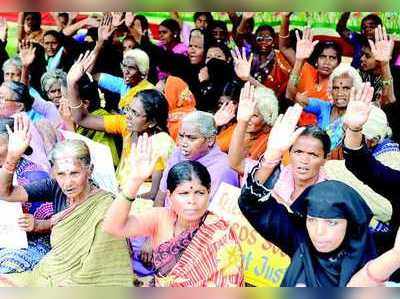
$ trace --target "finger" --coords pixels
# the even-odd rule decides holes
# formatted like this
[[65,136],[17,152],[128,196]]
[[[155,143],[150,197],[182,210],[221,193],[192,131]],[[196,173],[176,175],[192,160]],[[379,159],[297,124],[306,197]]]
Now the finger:
[[295,30],[295,33],[297,42],[298,42],[302,39],[300,39],[299,30]]
[[241,55],[240,51],[238,47],[235,47],[236,57],[237,55],[238,59],[242,59],[244,57],[241,57]]
[[295,130],[297,131],[294,131],[290,138],[290,142],[292,146],[298,138],[303,132],[306,128],[307,127],[301,127],[297,129]]
[[383,38],[386,42],[388,39],[388,37],[387,32],[385,27],[383,27],[382,30],[383,36]]
[[235,51],[233,49],[229,52],[231,52],[232,57],[234,61],[234,63],[236,63],[238,58],[237,57]]
[[368,40],[369,46],[370,44],[371,51],[374,56],[376,56],[376,48],[375,44],[372,40]]
[[250,57],[248,63],[249,61],[250,66],[252,64],[253,58],[254,57],[253,53],[250,53]]
[[242,47],[242,59],[246,61],[247,61],[247,58],[246,51],[245,47]]
[[13,133],[11,129],[8,124],[6,126],[7,133],[10,137]]
[[362,93],[360,99],[361,101],[365,102],[369,91],[370,85],[370,83],[368,82],[366,82],[363,89],[362,88]]
[[312,44],[314,48],[319,42],[319,40],[314,40],[316,41],[312,41],[314,42]]

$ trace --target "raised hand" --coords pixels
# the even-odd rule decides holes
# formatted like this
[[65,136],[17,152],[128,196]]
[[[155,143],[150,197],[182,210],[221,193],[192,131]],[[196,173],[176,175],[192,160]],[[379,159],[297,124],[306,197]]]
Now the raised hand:
[[113,18],[111,15],[107,14],[103,16],[103,17],[98,28],[98,37],[99,43],[103,43],[109,39],[112,35],[115,29],[116,28],[112,26]]
[[299,119],[303,109],[301,105],[296,104],[293,106],[289,107],[284,115],[279,115],[275,123],[270,132],[268,139],[267,148],[265,154],[265,158],[269,160],[273,160],[280,159],[285,152],[291,147],[302,132],[304,131],[305,127],[303,127],[296,129]]
[[354,131],[362,130],[363,125],[367,122],[371,106],[371,102],[373,97],[374,89],[375,88],[371,87],[369,82],[365,82],[362,87],[356,94],[354,87],[351,89],[349,102],[344,116],[344,125]]
[[125,14],[122,12],[111,12],[112,18],[112,25],[115,29],[124,23],[123,15]]
[[125,21],[124,19],[126,27],[129,28],[131,27],[134,21],[134,16],[133,12],[126,12],[125,15]]
[[24,153],[28,147],[31,139],[30,128],[30,121],[25,113],[19,113],[14,115],[14,132],[7,124],[7,130],[9,138],[8,143],[8,155],[18,160]]
[[24,213],[23,216],[22,216],[17,219],[17,223],[18,225],[23,231],[30,232],[34,229],[35,220],[33,215],[32,214]]
[[203,82],[208,80],[209,78],[208,68],[206,66],[202,68],[199,72],[198,76],[199,82]]
[[244,17],[242,18],[247,20],[253,18],[256,14],[256,12],[243,12],[242,16]]
[[368,40],[369,43],[371,48],[371,51],[374,57],[377,61],[384,62],[389,62],[392,56],[392,54],[394,46],[394,40],[389,38],[386,32],[386,29],[380,25],[378,25],[378,26],[375,30],[375,42],[371,40]]
[[236,74],[242,81],[246,81],[249,80],[250,76],[251,65],[253,60],[253,55],[251,52],[249,59],[247,59],[246,54],[245,48],[243,46],[241,54],[240,51],[236,46],[231,52],[234,62],[234,69]]
[[30,66],[33,62],[35,58],[35,56],[36,48],[34,48],[32,43],[26,40],[22,40],[19,47],[19,55],[21,59],[22,64],[26,67]]
[[6,19],[3,17],[1,17],[0,20],[0,40],[4,42],[8,39],[7,38],[8,27]]
[[292,12],[280,12],[279,15],[284,18],[290,18],[290,16],[294,13]]
[[80,55],[77,60],[72,66],[69,71],[67,77],[67,82],[71,83],[79,81],[86,72],[94,63],[96,57],[95,56],[94,52],[92,51],[90,52],[88,51],[84,54],[80,54]]
[[152,173],[154,169],[156,163],[159,157],[154,151],[153,153],[151,138],[145,133],[139,137],[136,145],[132,145],[131,156],[131,179],[129,180],[135,181],[139,181],[141,182],[146,180]]
[[68,99],[64,98],[61,98],[58,109],[61,117],[64,121],[69,122],[73,121],[71,109],[68,103]]
[[238,121],[242,121],[247,123],[253,115],[255,110],[256,104],[256,102],[254,96],[255,87],[253,86],[248,82],[246,82],[244,86],[241,90],[240,97],[237,114],[237,119]]
[[235,105],[230,101],[228,102],[224,103],[219,110],[215,113],[214,117],[217,128],[223,126],[227,124],[235,117],[236,112]]
[[98,27],[100,24],[100,20],[98,18],[94,17],[88,17],[86,20],[86,26],[91,27]]
[[296,48],[296,59],[301,60],[302,60],[306,59],[310,57],[315,47],[319,40],[313,41],[313,35],[311,29],[312,28],[307,28],[303,31],[303,35],[301,39],[299,33],[296,29],[295,35],[296,34],[297,43]]

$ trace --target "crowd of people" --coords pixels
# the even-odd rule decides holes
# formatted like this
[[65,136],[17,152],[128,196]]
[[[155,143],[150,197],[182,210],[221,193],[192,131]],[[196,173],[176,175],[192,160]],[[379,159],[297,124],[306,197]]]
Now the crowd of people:
[[[21,203],[24,214],[15,221],[19,228],[27,233],[28,247],[20,249],[0,248],[0,286],[99,286],[240,287],[246,285],[240,240],[229,222],[208,210],[221,184],[242,188],[237,202],[243,215],[264,239],[273,243],[291,258],[281,286],[317,287],[395,285],[399,283],[400,253],[400,202],[396,191],[400,182],[400,107],[396,100],[400,91],[395,41],[386,32],[385,25],[377,14],[369,14],[362,19],[360,33],[346,28],[351,12],[343,12],[336,29],[341,38],[316,39],[311,28],[296,28],[290,24],[291,12],[282,12],[279,30],[265,23],[255,28],[255,12],[228,12],[229,22],[215,20],[211,12],[194,12],[192,24],[184,21],[176,11],[158,25],[158,38],[154,40],[147,16],[130,12],[112,12],[94,16],[82,16],[76,13],[52,13],[55,26],[44,29],[40,12],[19,12],[18,17],[17,54],[11,58],[6,50],[8,22],[2,17],[0,23],[0,200]],[[115,194],[108,191],[93,178],[94,163],[88,144],[81,140],[66,138],[67,130],[109,147],[119,189]],[[151,206],[139,211],[132,207],[138,197],[151,201]],[[352,48],[353,57],[343,57],[342,44]],[[226,252],[239,258],[227,261]]]

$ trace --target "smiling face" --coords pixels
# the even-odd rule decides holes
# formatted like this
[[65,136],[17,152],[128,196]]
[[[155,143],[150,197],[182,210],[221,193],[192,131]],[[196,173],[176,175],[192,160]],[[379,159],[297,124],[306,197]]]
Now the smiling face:
[[290,151],[290,163],[292,167],[294,174],[295,180],[305,183],[309,183],[316,179],[319,174],[320,168],[325,162],[323,145],[320,140],[311,136],[299,136],[295,142]]
[[226,38],[226,33],[223,28],[217,27],[216,27],[212,29],[211,34],[214,39],[217,43],[222,43]]
[[350,97],[350,93],[351,89],[353,86],[353,79],[351,78],[347,75],[343,75],[334,79],[332,83],[332,96],[334,103],[334,104],[337,108],[344,109],[347,107]]
[[53,174],[55,179],[65,195],[71,199],[80,198],[84,193],[87,188],[91,174],[92,172],[88,166],[84,166],[82,162],[78,160],[73,157],[65,157],[56,160],[53,169]]
[[306,227],[311,241],[315,249],[319,252],[324,253],[328,253],[333,251],[337,249],[342,243],[346,235],[347,225],[347,219],[327,219],[307,216],[306,223]]
[[178,136],[178,146],[180,150],[184,157],[188,160],[196,160],[203,156],[209,152],[210,148],[213,144],[213,139],[204,137],[201,133],[198,125],[190,122],[182,122],[180,130]]
[[317,67],[318,73],[319,73],[324,76],[329,76],[337,66],[339,62],[336,50],[332,48],[325,48],[319,56],[317,60]]
[[208,207],[209,201],[209,192],[207,188],[201,184],[200,180],[196,177],[194,177],[189,181],[184,181],[180,183],[170,195],[171,207],[181,220],[188,222],[197,222],[202,218]]

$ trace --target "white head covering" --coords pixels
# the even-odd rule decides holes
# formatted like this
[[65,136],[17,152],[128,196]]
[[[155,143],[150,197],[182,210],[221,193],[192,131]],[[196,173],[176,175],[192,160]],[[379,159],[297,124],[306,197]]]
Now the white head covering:
[[134,60],[138,69],[140,73],[146,76],[148,72],[149,68],[149,57],[146,52],[142,50],[135,48],[137,49],[133,49],[127,50],[124,54],[124,59],[129,58]]
[[385,138],[391,135],[391,130],[388,124],[387,116],[383,110],[375,106],[372,106],[367,122],[364,124],[362,132],[366,138],[370,140],[376,138],[378,138],[380,142]]

